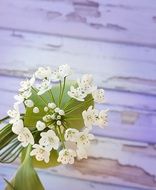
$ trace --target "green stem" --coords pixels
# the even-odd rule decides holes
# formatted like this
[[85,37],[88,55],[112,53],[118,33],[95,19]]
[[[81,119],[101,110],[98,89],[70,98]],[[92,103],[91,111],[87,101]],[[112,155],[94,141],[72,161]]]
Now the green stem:
[[68,114],[74,111],[83,106],[84,103],[87,103],[92,101],[94,99],[90,99],[90,100],[83,102],[79,104],[71,109],[67,110],[65,114],[67,115]]
[[73,118],[67,118],[64,120],[77,120],[82,118],[79,117],[75,118],[77,117]]
[[55,102],[54,96],[51,89],[47,92],[49,92],[52,99],[55,104]]
[[61,105],[62,100],[65,88],[66,78],[67,77],[64,77],[63,86],[60,99],[59,105]]
[[[40,96],[40,98],[45,104],[46,106],[47,104],[47,103],[41,95],[38,95],[39,98]],[[33,87],[32,88],[37,95],[37,90]]]
[[63,108],[65,110],[72,102],[73,100],[74,102],[74,98],[71,98],[65,105]]
[[58,104],[60,108],[60,101],[62,90],[62,83],[60,79],[59,85],[60,85],[59,97],[59,101]]
[[57,126],[58,131],[59,135],[60,138],[63,146],[65,149],[65,145],[63,139],[63,138],[60,127]]

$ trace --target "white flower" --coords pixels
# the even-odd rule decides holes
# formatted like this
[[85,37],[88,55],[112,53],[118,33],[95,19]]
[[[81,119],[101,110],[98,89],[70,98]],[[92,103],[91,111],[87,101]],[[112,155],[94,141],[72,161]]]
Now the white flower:
[[39,87],[38,88],[39,90],[37,94],[40,95],[44,94],[45,92],[51,89],[51,85],[50,80],[48,80],[44,79],[41,83]]
[[35,81],[35,77],[33,76],[29,81],[28,79],[24,81],[21,81],[20,85],[21,87],[19,90],[20,92],[29,91],[34,83]]
[[58,70],[60,78],[61,79],[70,75],[71,73],[71,69],[69,65],[65,64],[60,66],[59,66]]
[[58,149],[59,145],[59,138],[58,138],[53,130],[49,130],[46,132],[41,132],[41,137],[39,141],[39,144],[43,146],[47,151],[51,151],[52,149],[52,148],[56,150]]
[[44,117],[42,118],[44,122],[48,122],[51,121],[52,117],[51,115],[44,115],[46,116],[42,116]]
[[84,158],[87,159],[88,156],[87,155],[86,149],[82,147],[78,147],[76,150],[78,160],[80,160]]
[[66,141],[69,141],[76,142],[79,134],[79,131],[78,130],[73,128],[70,128],[66,130],[65,133],[64,137]]
[[13,123],[12,128],[13,133],[17,134],[17,135],[22,131],[24,127],[23,120],[20,119],[18,120],[17,121]]
[[53,71],[51,75],[51,80],[54,82],[56,82],[60,80],[60,76],[58,70],[54,71]]
[[64,110],[59,110],[59,115],[64,116],[62,115],[66,115],[65,114]]
[[39,113],[39,108],[38,107],[34,107],[33,109],[33,113]]
[[11,118],[9,122],[10,123],[12,124],[16,122],[20,119],[20,116],[18,104],[14,104],[14,109],[10,110],[9,109],[7,113],[10,118]]
[[20,93],[21,96],[25,99],[29,98],[32,94],[31,89],[28,89],[28,90],[21,92]]
[[71,90],[67,92],[70,97],[75,99],[79,101],[84,101],[84,99],[86,96],[86,94],[79,88],[74,88],[74,86],[71,86],[70,89]]
[[50,152],[45,149],[45,148],[38,144],[34,144],[33,147],[34,149],[30,152],[30,156],[35,156],[38,161],[42,161],[43,159],[47,164],[49,161]]
[[49,110],[47,106],[45,106],[44,109],[45,112],[49,112],[47,111]]
[[101,111],[100,111],[97,122],[97,126],[98,125],[102,128],[107,125],[107,114],[108,110],[103,110]]
[[20,94],[20,96],[21,96],[25,99],[29,98],[30,97],[32,93],[31,92],[31,88],[33,85],[35,81],[35,77],[33,76],[29,81],[28,79],[24,81],[21,81],[20,86],[21,86],[19,90]]
[[30,108],[34,106],[34,102],[32,100],[28,99],[29,100],[25,100],[24,102],[26,106]]
[[44,67],[39,67],[37,71],[35,73],[36,78],[41,79],[50,79],[51,75],[51,71],[50,67],[42,68]]
[[93,79],[92,75],[88,74],[84,74],[86,75],[83,75],[81,79],[78,79],[78,85],[81,90],[82,91],[87,94],[89,94],[96,90],[97,88],[98,87],[93,84]]
[[85,131],[79,133],[79,136],[77,140],[77,146],[80,147],[88,147],[90,144],[90,140],[93,140],[94,139],[94,135],[93,134],[89,134],[89,133],[88,129],[83,130]]
[[76,157],[76,152],[74,150],[70,149],[63,149],[59,152],[59,156],[57,160],[57,161],[62,163],[63,164],[69,164],[67,163],[72,164],[74,163],[74,157]]
[[56,104],[52,102],[53,103],[48,103],[48,107],[52,109],[56,108]]
[[23,96],[19,94],[20,95],[15,95],[14,98],[17,102],[15,103],[20,104],[24,101],[24,97]]
[[85,126],[91,129],[93,124],[95,124],[96,121],[98,117],[98,110],[92,108],[94,107],[90,106],[88,109],[83,111],[82,114],[84,121]]
[[37,121],[36,126],[37,130],[40,131],[44,130],[46,127],[45,123],[41,121]]
[[100,103],[104,103],[104,90],[102,89],[99,89],[95,90],[93,93],[92,91],[92,95],[93,97],[95,102]]
[[65,64],[65,65],[58,66],[60,67],[56,70],[52,72],[51,76],[51,80],[55,82],[56,82],[63,79],[65,77],[69,76],[71,73],[71,69],[69,65]]
[[20,132],[18,135],[17,139],[18,137],[18,139],[21,143],[23,147],[25,147],[29,144],[33,145],[34,143],[34,139],[32,134],[28,128],[26,127],[24,127]]

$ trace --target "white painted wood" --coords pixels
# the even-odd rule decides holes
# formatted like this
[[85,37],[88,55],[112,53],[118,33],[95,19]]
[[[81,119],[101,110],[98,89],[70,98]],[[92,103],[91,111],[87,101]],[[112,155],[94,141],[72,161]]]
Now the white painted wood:
[[22,32],[4,31],[0,31],[0,74],[21,76],[25,75],[29,75],[38,67],[48,65],[55,69],[57,65],[68,63],[73,69],[75,73],[74,77],[77,77],[84,73],[91,73],[94,75],[95,81],[98,85],[105,88],[150,94],[156,94],[156,55],[156,49],[144,47],[140,47],[128,46],[111,43],[107,43],[74,39],[63,37],[59,37],[42,35]]
[[34,0],[23,1],[17,0],[14,1],[10,0],[1,0],[0,15],[0,28],[8,28],[17,29],[42,33],[54,34],[73,37],[87,38],[92,39],[101,40],[120,43],[128,43],[138,45],[150,46],[155,47],[156,45],[156,36],[155,32],[156,28],[155,21],[156,4],[155,0],[134,0],[130,1],[118,0],[104,0],[106,1],[98,0],[89,1],[75,0],[46,1]]
[[[41,171],[37,172],[39,173],[39,176],[45,188],[45,190],[56,190],[60,189],[67,190],[72,190],[78,187],[79,189],[80,190],[101,190],[105,189],[110,190],[140,190],[137,188],[132,188],[121,186],[112,185],[108,184],[96,183],[91,181],[87,181],[76,179],[70,178],[68,177],[58,176],[54,174],[50,174],[49,172],[39,170]],[[0,166],[0,176],[7,178],[7,179],[11,177],[15,172],[17,167],[14,167],[10,165],[2,165],[4,166]],[[1,177],[0,180],[0,188],[3,189],[4,189],[5,184],[3,179]]]
[[[108,138],[98,138],[92,142],[92,146],[89,148],[88,153],[89,156],[87,160],[77,161],[74,165],[60,166],[46,170],[40,170],[40,175],[47,187],[54,183],[54,186],[61,188],[64,184],[64,188],[68,189],[68,185],[74,189],[74,184],[78,184],[81,183],[80,187],[83,189],[87,187],[89,188],[89,184],[96,184],[94,188],[96,189],[101,188],[109,190],[116,190],[115,188],[123,190],[131,189],[150,190],[156,190],[156,179],[155,181],[156,173],[156,150],[153,145],[150,145],[146,143],[138,143],[130,141],[115,140]],[[20,162],[16,161],[13,165],[0,165],[0,176],[9,177],[12,173],[12,169]],[[70,179],[72,184],[70,186],[68,182],[65,186],[64,182]],[[56,180],[56,185],[54,181]]]

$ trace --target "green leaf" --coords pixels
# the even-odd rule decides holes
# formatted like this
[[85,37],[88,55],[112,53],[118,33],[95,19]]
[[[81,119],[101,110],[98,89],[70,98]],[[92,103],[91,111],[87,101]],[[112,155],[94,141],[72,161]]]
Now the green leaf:
[[35,189],[40,190],[44,190],[44,188],[36,172],[33,167],[32,162],[32,157],[30,156],[31,146],[29,145],[26,151],[26,155],[24,160],[22,164],[18,170],[15,177],[13,179],[10,183],[6,188],[6,190],[13,190],[11,186],[9,185],[11,184],[15,190],[31,190]]

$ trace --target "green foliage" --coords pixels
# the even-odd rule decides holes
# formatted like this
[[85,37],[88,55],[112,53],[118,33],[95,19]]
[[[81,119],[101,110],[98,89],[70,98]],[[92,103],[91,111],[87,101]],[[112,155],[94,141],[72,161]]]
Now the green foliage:
[[44,190],[44,188],[36,172],[33,167],[32,162],[32,157],[30,157],[31,146],[30,144],[27,148],[27,149],[24,161],[23,162],[17,172],[16,175],[11,182],[7,182],[8,185],[7,186],[5,189],[6,190],[34,190],[32,189],[40,190]]

